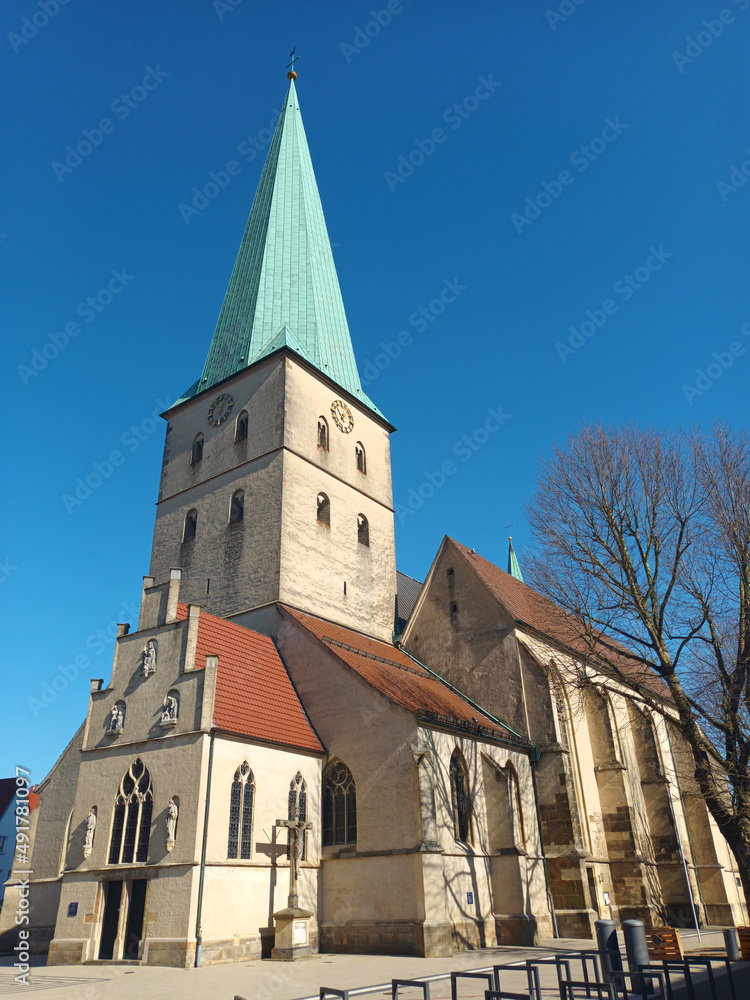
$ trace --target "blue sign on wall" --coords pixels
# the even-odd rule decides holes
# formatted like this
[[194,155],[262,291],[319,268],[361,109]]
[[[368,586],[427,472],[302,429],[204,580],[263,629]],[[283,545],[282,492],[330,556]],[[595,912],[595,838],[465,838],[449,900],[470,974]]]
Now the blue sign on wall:
[[473,892],[467,892],[467,903],[472,905],[474,901],[474,897]]
[[73,902],[68,904],[68,917],[76,917],[78,910],[78,902]]

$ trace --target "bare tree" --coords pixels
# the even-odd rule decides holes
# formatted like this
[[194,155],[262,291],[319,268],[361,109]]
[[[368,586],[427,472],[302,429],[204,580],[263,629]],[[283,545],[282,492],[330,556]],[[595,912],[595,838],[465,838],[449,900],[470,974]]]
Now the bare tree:
[[534,585],[564,611],[549,610],[556,635],[563,633],[579,657],[596,668],[593,674],[604,687],[625,688],[637,702],[670,719],[690,748],[695,779],[708,807],[736,857],[747,900],[750,894],[750,438],[719,423],[710,432],[586,426],[542,463],[537,490],[528,511],[535,547],[528,574]]

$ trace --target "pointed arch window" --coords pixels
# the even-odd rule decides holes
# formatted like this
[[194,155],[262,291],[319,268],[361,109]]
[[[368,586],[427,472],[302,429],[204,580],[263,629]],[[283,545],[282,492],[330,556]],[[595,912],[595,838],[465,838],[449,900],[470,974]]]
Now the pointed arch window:
[[467,769],[463,756],[457,748],[453,753],[450,763],[450,774],[451,792],[454,827],[454,834],[457,840],[466,843],[471,843],[472,838],[471,809]]
[[361,442],[357,442],[355,446],[355,452],[356,466],[357,470],[363,474],[366,474],[366,456],[364,447]]
[[247,410],[242,410],[239,415],[236,422],[235,437],[235,443],[240,443],[248,439],[249,418]]
[[254,794],[255,788],[253,775],[248,763],[244,761],[236,771],[231,788],[228,845],[227,859],[237,859],[250,860],[252,852],[252,827]]
[[330,527],[330,501],[328,495],[322,492],[317,495],[317,521],[326,526]]
[[140,758],[136,758],[123,778],[115,802],[114,816],[110,843],[109,864],[118,864],[145,863],[148,859],[148,850],[150,837],[153,802],[153,788],[150,774]]
[[230,506],[229,524],[236,524],[242,522],[244,518],[244,490],[237,490],[232,494]]
[[317,443],[318,447],[325,451],[329,451],[329,432],[327,420],[322,416],[318,417],[317,434]]
[[191,454],[191,465],[196,465],[201,462],[203,457],[204,435],[199,432],[194,439]]
[[369,522],[365,515],[361,514],[357,514],[357,525],[358,543],[369,547]]
[[335,761],[329,767],[324,778],[323,801],[322,842],[324,846],[357,844],[356,788],[353,777],[347,766],[342,761]]
[[198,513],[196,509],[189,510],[185,517],[183,536],[183,543],[193,542],[196,536],[197,524],[197,519]]
[[[307,819],[307,792],[306,783],[299,770],[292,780],[290,784],[288,799],[288,820],[294,820],[298,809],[298,820],[304,823]],[[306,860],[306,851],[307,831],[303,831],[302,848],[302,853],[301,860]],[[288,840],[287,847],[287,859],[290,859],[290,844]]]

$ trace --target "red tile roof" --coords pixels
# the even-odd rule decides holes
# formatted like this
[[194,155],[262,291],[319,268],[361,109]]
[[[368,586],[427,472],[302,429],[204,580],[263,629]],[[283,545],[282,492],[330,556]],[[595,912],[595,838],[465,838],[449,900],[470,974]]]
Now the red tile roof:
[[527,749],[531,745],[507,727],[493,720],[438,677],[395,646],[288,607],[280,605],[288,615],[319,639],[331,653],[344,663],[363,680],[395,704],[411,713],[427,725],[458,727],[477,739],[501,740]]
[[[15,778],[5,778],[0,780],[0,820],[4,816],[5,812],[14,800],[17,786]],[[31,813],[38,804],[38,794],[29,789],[28,800],[29,809]]]
[[[204,668],[206,655],[219,655],[213,722],[216,728],[223,731],[264,741],[312,751],[325,752],[325,748],[311,726],[272,640],[232,622],[201,612],[199,620],[196,660],[196,667]],[[179,603],[177,618],[181,620],[187,619],[187,606]]]
[[[569,614],[549,599],[452,538],[447,541],[460,553],[488,588],[519,624],[523,624],[565,646],[581,656],[590,655],[590,651]],[[620,670],[631,675],[661,697],[672,698],[667,685],[652,670],[624,657],[616,663]],[[606,642],[627,652],[625,648],[608,636]],[[614,660],[613,654],[609,652],[609,659]]]

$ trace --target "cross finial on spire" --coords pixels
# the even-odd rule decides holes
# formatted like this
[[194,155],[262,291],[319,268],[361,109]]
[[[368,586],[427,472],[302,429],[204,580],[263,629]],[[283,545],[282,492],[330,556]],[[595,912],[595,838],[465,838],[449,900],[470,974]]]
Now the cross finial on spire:
[[295,57],[296,45],[290,54],[291,61],[286,68],[289,69],[287,76],[289,80],[293,80],[297,78],[297,74],[294,68],[294,64],[300,58],[296,56]]

